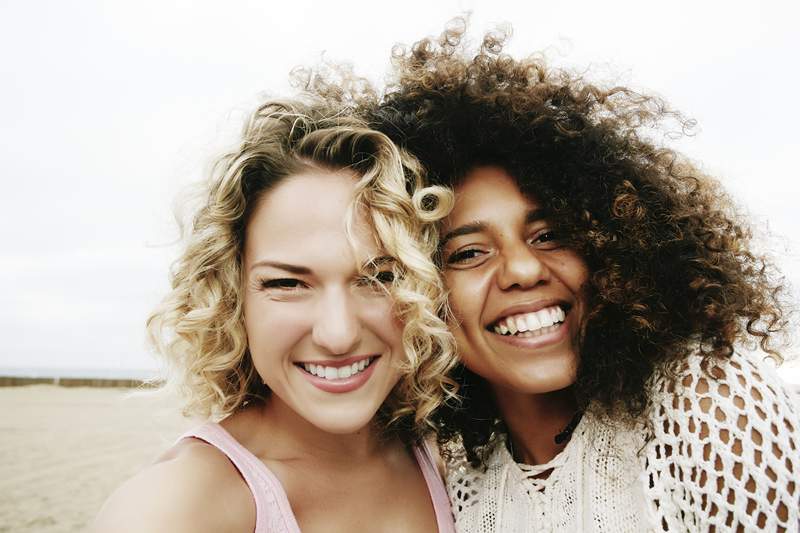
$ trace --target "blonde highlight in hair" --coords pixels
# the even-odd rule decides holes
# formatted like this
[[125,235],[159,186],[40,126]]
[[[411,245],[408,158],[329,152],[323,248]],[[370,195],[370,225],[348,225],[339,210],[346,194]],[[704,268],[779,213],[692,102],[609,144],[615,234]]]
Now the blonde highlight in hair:
[[439,273],[431,260],[438,237],[435,223],[446,215],[452,206],[452,193],[441,187],[422,188],[421,167],[413,157],[398,148],[383,134],[372,130],[337,102],[310,95],[301,100],[267,102],[256,110],[245,125],[240,146],[219,159],[213,169],[203,204],[194,217],[185,250],[172,267],[171,290],[147,321],[150,341],[169,366],[167,386],[177,388],[185,398],[184,413],[220,418],[269,393],[254,367],[248,351],[242,304],[242,255],[247,224],[260,199],[285,178],[311,168],[352,172],[356,181],[354,199],[347,216],[349,228],[356,213],[364,213],[384,254],[394,259],[395,281],[390,289],[397,317],[404,323],[403,342],[408,360],[404,376],[382,407],[380,417],[386,428],[398,427],[405,436],[420,435],[430,426],[429,417],[445,400],[455,397],[454,383],[446,377],[456,361],[451,336],[444,323],[445,295]]

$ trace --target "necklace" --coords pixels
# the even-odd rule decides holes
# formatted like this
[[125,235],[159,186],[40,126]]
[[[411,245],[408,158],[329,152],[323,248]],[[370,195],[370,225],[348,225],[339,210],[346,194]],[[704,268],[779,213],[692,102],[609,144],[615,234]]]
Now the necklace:
[[[572,434],[582,418],[583,414],[583,411],[577,411],[562,431],[555,435],[554,442],[556,445],[560,445],[569,440]],[[506,446],[512,457],[517,462],[519,462],[517,457],[514,452],[513,439],[512,440],[509,435],[506,439]]]
[[559,433],[554,437],[554,443],[558,445],[562,444],[570,438],[573,432],[579,423],[583,415],[583,411],[577,411],[565,428]]

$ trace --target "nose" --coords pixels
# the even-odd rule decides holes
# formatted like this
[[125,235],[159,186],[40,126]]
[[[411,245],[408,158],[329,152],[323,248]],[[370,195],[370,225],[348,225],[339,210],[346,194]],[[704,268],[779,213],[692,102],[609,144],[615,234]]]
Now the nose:
[[345,289],[335,289],[327,292],[322,298],[317,306],[312,335],[312,339],[314,343],[329,353],[337,355],[343,355],[351,353],[355,350],[360,340],[361,331],[361,324],[352,300]]
[[500,289],[507,290],[516,288],[525,289],[533,287],[540,283],[550,281],[550,271],[536,250],[531,248],[527,243],[521,242],[502,251],[501,256],[501,263],[497,277],[497,282]]

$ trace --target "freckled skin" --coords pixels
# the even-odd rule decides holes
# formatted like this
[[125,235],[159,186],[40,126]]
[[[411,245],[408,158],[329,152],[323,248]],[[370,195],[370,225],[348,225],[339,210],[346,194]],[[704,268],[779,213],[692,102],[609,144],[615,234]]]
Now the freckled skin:
[[[511,176],[499,167],[477,167],[468,174],[456,190],[456,204],[445,224],[443,235],[467,225],[476,225],[476,231],[450,239],[444,247],[445,277],[450,294],[449,299],[456,320],[451,326],[459,347],[459,355],[466,366],[489,382],[495,390],[506,389],[519,394],[540,394],[564,389],[574,382],[578,356],[574,343],[585,309],[581,290],[588,277],[587,265],[575,252],[558,244],[549,228],[548,221],[529,217],[540,207],[537,201],[524,196]],[[527,347],[510,344],[486,327],[515,305],[535,304],[542,301],[556,301],[570,309],[560,337],[542,346]]]

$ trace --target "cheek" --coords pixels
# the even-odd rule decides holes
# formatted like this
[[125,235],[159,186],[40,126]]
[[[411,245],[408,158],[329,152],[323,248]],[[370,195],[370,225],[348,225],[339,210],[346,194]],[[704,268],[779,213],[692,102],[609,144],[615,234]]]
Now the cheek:
[[486,360],[480,356],[481,351],[471,348],[474,346],[466,340],[461,332],[454,330],[454,335],[458,351],[458,358],[461,363],[477,375],[490,379],[494,375],[494,371],[488,365]]
[[485,304],[488,284],[486,277],[475,276],[465,271],[452,271],[445,274],[445,282],[448,292],[448,304],[458,324],[451,324],[456,327],[460,325],[467,326],[474,323],[480,323],[482,310]]
[[575,253],[570,251],[562,260],[558,266],[563,278],[573,292],[579,292],[583,286],[588,280],[589,274],[588,267],[583,259]]
[[457,320],[461,322],[465,303],[463,291],[463,284],[458,273],[450,272],[445,274],[444,279],[448,294],[448,304],[450,309]]
[[448,290],[448,301],[452,315],[447,322],[455,341],[459,357],[466,366],[473,370],[481,366],[480,359],[476,354],[480,351],[478,347],[481,343],[482,325],[482,313],[488,294],[487,277],[473,276],[470,272],[458,271],[445,274],[445,280]]
[[586,296],[585,286],[589,278],[589,273],[588,268],[583,261],[578,259],[578,264],[573,269],[569,280],[570,288],[575,295],[580,312],[581,318],[586,311],[586,304],[585,300]]
[[310,332],[309,314],[303,310],[303,306],[267,300],[245,299],[244,306],[244,322],[248,345],[252,356],[256,358],[285,356],[293,345]]
[[394,347],[398,347],[402,345],[402,336],[404,325],[394,312],[392,300],[388,298],[381,298],[381,300],[364,302],[360,315],[365,326],[373,332],[385,343]]

